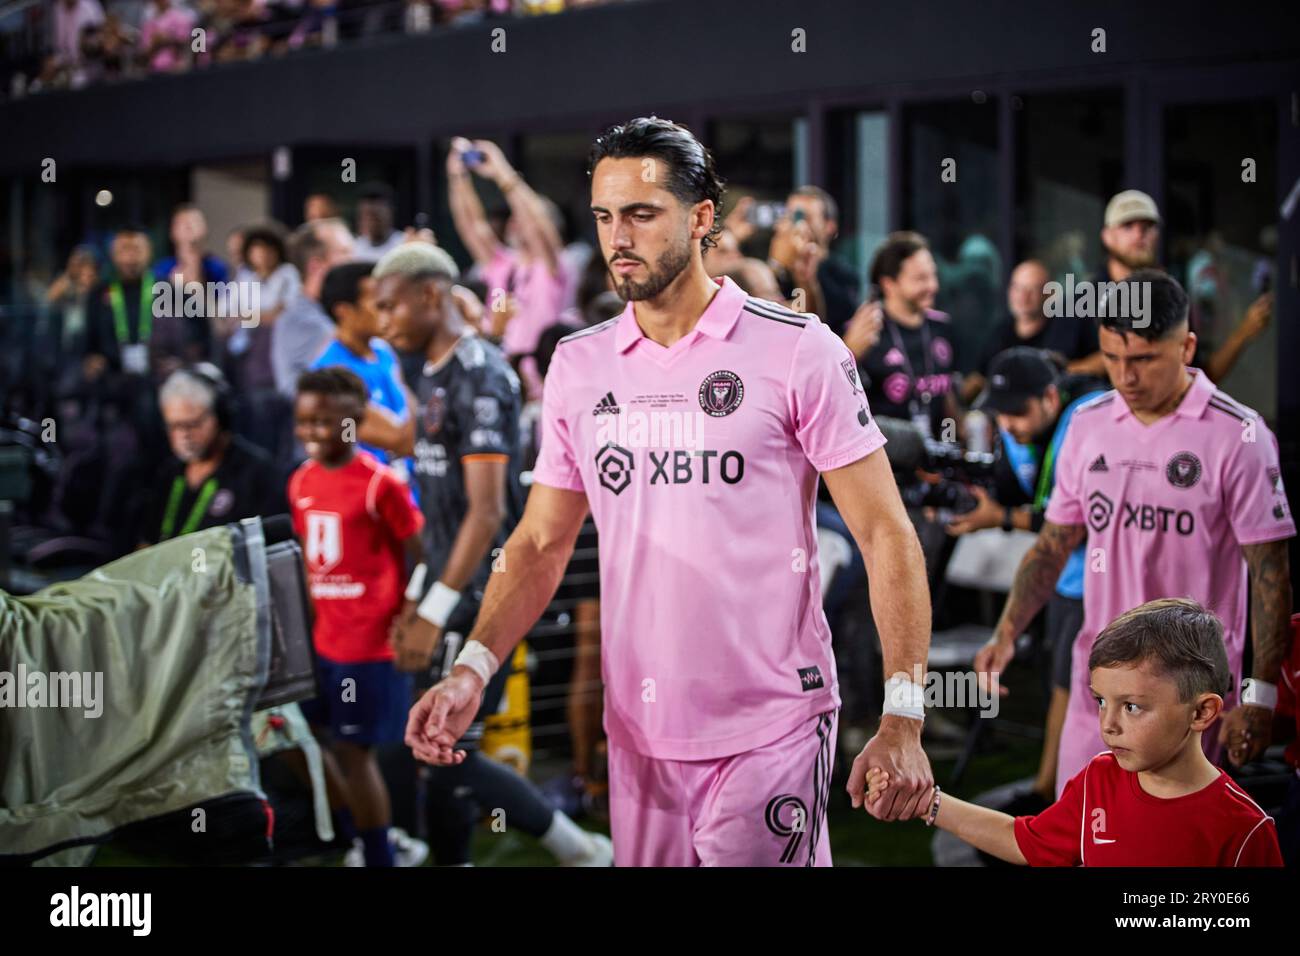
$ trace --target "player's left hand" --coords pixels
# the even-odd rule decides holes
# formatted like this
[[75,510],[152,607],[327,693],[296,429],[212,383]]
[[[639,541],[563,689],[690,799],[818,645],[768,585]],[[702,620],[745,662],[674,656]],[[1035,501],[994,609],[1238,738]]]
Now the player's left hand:
[[420,672],[429,669],[433,653],[442,636],[442,629],[422,618],[412,609],[411,613],[396,624],[392,632],[391,641],[394,653],[394,664],[398,670],[410,672]]
[[1258,758],[1270,744],[1272,735],[1273,712],[1265,708],[1248,705],[1241,705],[1227,712],[1220,719],[1219,743],[1226,746],[1228,758],[1233,765],[1239,767]]
[[929,761],[920,744],[921,722],[909,718],[885,715],[876,734],[854,761],[846,788],[855,809],[863,806],[868,769],[877,768],[886,772],[888,783],[879,798],[865,805],[872,816],[882,820],[911,819],[931,791],[934,781]]

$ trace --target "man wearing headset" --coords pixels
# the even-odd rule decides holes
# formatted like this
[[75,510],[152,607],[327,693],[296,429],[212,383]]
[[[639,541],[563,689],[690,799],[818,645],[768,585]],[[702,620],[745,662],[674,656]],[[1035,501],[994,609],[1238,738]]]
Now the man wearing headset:
[[231,401],[228,387],[215,366],[204,363],[176,370],[160,388],[159,401],[172,456],[162,467],[142,511],[137,540],[143,546],[253,516],[267,516],[287,511],[282,484],[267,453],[233,433]]

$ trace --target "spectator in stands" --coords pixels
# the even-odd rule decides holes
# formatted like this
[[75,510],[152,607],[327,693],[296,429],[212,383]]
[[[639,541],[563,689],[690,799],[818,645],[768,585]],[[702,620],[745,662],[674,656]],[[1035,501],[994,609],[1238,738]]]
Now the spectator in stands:
[[[869,279],[883,294],[883,301],[866,303],[851,322],[845,341],[856,357],[873,414],[911,420],[930,438],[944,437],[944,419],[956,420],[958,412],[951,384],[957,359],[947,330],[947,316],[931,309],[939,287],[936,268],[926,240],[916,232],[896,232],[887,237],[873,258]],[[879,323],[875,335],[858,335],[855,330],[864,323]]]
[[393,348],[381,337],[381,318],[375,307],[375,282],[370,275],[373,263],[353,261],[334,267],[324,278],[321,293],[321,307],[336,325],[334,339],[311,364],[312,370],[340,366],[352,371],[364,382],[370,399],[364,418],[357,424],[355,438],[359,446],[384,464],[410,454],[415,444],[414,400],[402,382],[401,367]]
[[287,246],[289,260],[299,272],[302,284],[297,294],[290,297],[272,329],[271,358],[276,390],[292,402],[295,396],[298,377],[326,347],[334,337],[334,325],[319,304],[322,283],[328,270],[352,258],[353,238],[343,220],[323,219],[305,223],[292,234]]
[[[769,253],[769,261],[786,299],[792,297],[794,287],[805,289],[802,311],[814,312],[838,334],[842,334],[860,300],[859,281],[852,268],[831,254],[831,246],[838,232],[838,205],[829,193],[817,186],[807,185],[795,190],[787,196],[783,214],[774,227]],[[726,228],[742,243],[758,231],[749,214],[754,202],[753,197],[743,197],[727,217]],[[816,248],[806,246],[809,239]]]
[[[457,137],[448,155],[449,199],[456,230],[478,266],[487,285],[487,316],[493,326],[485,331],[499,336],[506,356],[517,363],[529,397],[540,395],[540,379],[533,361],[518,362],[535,351],[542,332],[559,320],[565,285],[559,259],[563,243],[556,224],[543,201],[514,170],[496,144],[486,140],[470,141]],[[470,177],[471,172],[495,183],[509,204],[510,216],[506,226],[506,240],[503,244],[491,228]]]
[[1012,271],[1007,290],[1008,317],[992,329],[974,371],[962,383],[962,400],[971,402],[985,386],[989,367],[995,356],[1010,348],[1020,346],[1053,352],[1065,360],[1067,373],[1104,376],[1104,367],[1099,349],[1095,323],[1088,317],[1047,316],[1044,311],[1047,294],[1045,288],[1051,277],[1041,261],[1031,259],[1021,263]]
[[170,233],[174,254],[159,261],[155,267],[154,274],[161,281],[172,282],[179,273],[183,282],[225,282],[228,277],[228,269],[222,260],[206,251],[208,232],[206,217],[196,204],[186,202],[177,206],[172,215]]
[[84,63],[82,52],[82,35],[85,28],[102,24],[106,16],[98,0],[59,0],[54,4],[49,45],[49,55],[43,67],[39,82],[43,85],[59,85],[66,83],[75,86],[81,85],[80,72]]
[[284,513],[287,509],[283,488],[266,453],[233,433],[231,398],[223,378],[215,367],[206,363],[178,370],[169,377],[158,394],[172,455],[153,483],[136,538],[142,544],[149,544],[249,517]]
[[356,235],[354,254],[356,258],[375,261],[404,241],[404,234],[394,228],[394,195],[392,189],[384,183],[369,183],[361,189],[356,212]]
[[172,4],[171,0],[153,0],[152,8],[142,23],[140,34],[140,52],[147,60],[151,72],[174,72],[188,68],[192,32],[197,22],[195,14],[185,7]]
[[338,35],[338,0],[307,0],[303,14],[288,37],[287,45],[289,49],[320,46],[331,47],[337,43]]
[[[1138,190],[1125,190],[1111,198],[1106,208],[1101,238],[1107,256],[1101,272],[1093,278],[1094,283],[1117,282],[1127,278],[1135,269],[1157,266],[1161,219],[1157,205],[1149,195]],[[1191,362],[1192,366],[1203,368],[1212,382],[1220,382],[1231,372],[1247,345],[1262,333],[1272,318],[1272,295],[1266,292],[1254,301],[1239,324],[1222,346],[1213,346],[1207,338],[1208,330],[1196,324],[1194,315],[1192,331],[1197,334],[1197,342]]]
[[87,330],[90,296],[99,279],[99,268],[93,247],[83,245],[75,247],[70,255],[65,269],[51,284],[46,292],[46,301],[52,312],[52,343],[56,348],[56,359],[65,354],[81,356]]
[[303,221],[308,223],[323,219],[338,218],[338,211],[334,199],[326,193],[313,193],[308,195],[304,202]]
[[297,270],[288,260],[281,227],[276,223],[245,229],[241,259],[248,263],[247,270],[258,291],[255,324],[238,323],[228,341],[227,351],[240,397],[239,431],[278,460],[288,452],[291,428],[291,403],[277,392],[271,354],[274,325],[288,303],[298,295],[302,285]]

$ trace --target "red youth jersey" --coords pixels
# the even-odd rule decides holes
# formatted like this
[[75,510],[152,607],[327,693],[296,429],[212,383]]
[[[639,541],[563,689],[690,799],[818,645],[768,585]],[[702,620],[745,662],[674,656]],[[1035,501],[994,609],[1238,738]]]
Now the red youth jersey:
[[1030,866],[1141,866],[1216,867],[1283,866],[1273,820],[1222,770],[1216,781],[1194,793],[1175,798],[1158,798],[1143,791],[1136,773],[1122,769],[1110,751],[1095,756],[1065,787],[1060,799],[1040,815],[1015,817],[1014,830],[1017,843]]
[[412,501],[409,490],[390,469],[360,450],[348,464],[333,470],[311,460],[303,463],[289,479],[288,494],[294,529],[303,545],[316,617],[313,634],[316,651],[333,662],[348,663],[391,660],[393,655],[387,639],[391,621],[400,608],[404,590],[405,564],[402,542],[422,529],[423,517]]

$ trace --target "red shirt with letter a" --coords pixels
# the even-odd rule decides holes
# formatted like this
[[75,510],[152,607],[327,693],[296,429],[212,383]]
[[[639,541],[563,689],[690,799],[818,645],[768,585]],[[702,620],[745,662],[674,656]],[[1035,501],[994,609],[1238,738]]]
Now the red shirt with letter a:
[[1014,822],[1016,842],[1030,866],[1238,867],[1283,865],[1273,820],[1222,770],[1218,779],[1195,793],[1168,799],[1155,797],[1142,791],[1137,773],[1122,769],[1110,751],[1095,756],[1084,769],[1067,783],[1059,801],[1038,815],[1017,817]]
[[303,546],[315,614],[313,637],[317,653],[338,664],[392,660],[393,654],[388,642],[389,627],[401,605],[405,583],[404,540],[423,529],[423,516],[413,503],[409,489],[391,470],[360,450],[348,464],[333,470],[311,460],[303,463],[289,479],[288,494],[294,528]]

